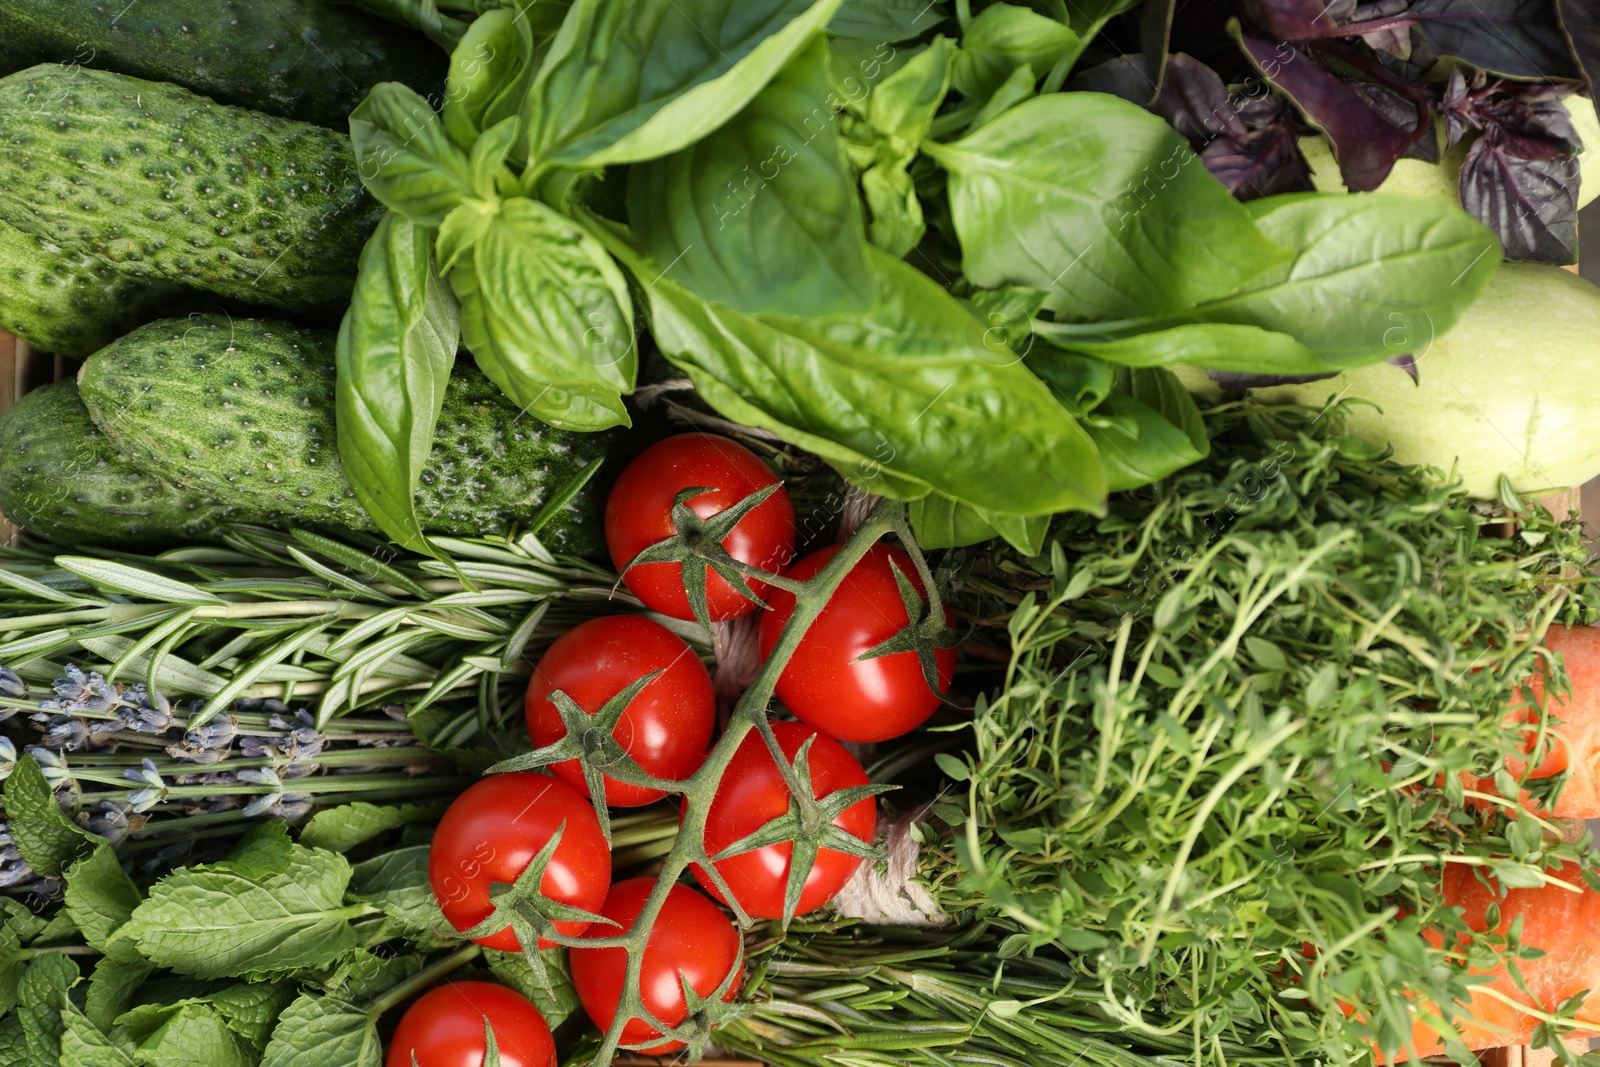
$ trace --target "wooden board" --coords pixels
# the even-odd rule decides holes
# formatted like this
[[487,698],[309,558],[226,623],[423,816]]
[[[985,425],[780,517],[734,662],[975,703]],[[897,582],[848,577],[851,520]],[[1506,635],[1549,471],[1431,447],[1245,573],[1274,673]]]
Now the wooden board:
[[[0,330],[0,412],[5,412],[27,389],[29,376],[30,352],[27,344]],[[0,543],[14,544],[20,532],[5,516],[0,514]]]

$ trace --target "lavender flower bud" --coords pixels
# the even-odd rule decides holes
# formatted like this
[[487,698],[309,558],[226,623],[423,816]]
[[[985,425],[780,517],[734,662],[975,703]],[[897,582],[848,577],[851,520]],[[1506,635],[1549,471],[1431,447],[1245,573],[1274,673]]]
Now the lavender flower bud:
[[269,814],[292,822],[296,822],[308,815],[313,807],[311,794],[290,793],[282,795],[278,804],[274,805]]
[[105,839],[114,846],[120,845],[126,838],[131,829],[127,814],[132,810],[131,806],[108,801],[101,803],[101,814],[89,818],[85,825],[89,831]]
[[148,811],[162,801],[165,794],[165,789],[145,788],[133,792],[128,795],[128,801],[133,812],[140,813]]
[[0,851],[0,888],[11,888],[35,878],[34,872],[29,868],[14,845],[6,844]]
[[0,697],[12,699],[27,699],[30,694],[29,687],[16,672],[8,668],[0,667]]
[[130,768],[124,770],[124,777],[130,781],[137,783],[144,783],[152,788],[164,791],[167,786],[152,760],[146,758],[141,761],[141,767],[137,769]]
[[263,814],[276,807],[283,798],[283,793],[275,792],[253,798],[243,809],[243,814],[247,817],[255,817]]
[[71,785],[72,777],[63,758],[57,753],[40,746],[27,746],[24,753],[32,757],[40,766],[46,779],[54,790]]
[[7,737],[0,737],[0,781],[8,778],[15,766],[17,755],[14,745],[11,739]]

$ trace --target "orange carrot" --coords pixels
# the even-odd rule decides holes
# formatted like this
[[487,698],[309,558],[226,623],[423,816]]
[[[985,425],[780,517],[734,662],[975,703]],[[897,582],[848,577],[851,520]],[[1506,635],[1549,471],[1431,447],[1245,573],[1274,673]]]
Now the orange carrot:
[[[1555,885],[1509,890],[1503,898],[1480,882],[1472,868],[1451,863],[1444,874],[1441,888],[1446,904],[1463,908],[1463,921],[1474,930],[1487,930],[1487,910],[1498,900],[1501,921],[1495,931],[1504,934],[1519,916],[1523,922],[1521,944],[1544,950],[1544,958],[1517,964],[1529,993],[1519,990],[1505,966],[1475,973],[1495,976],[1485,987],[1475,987],[1468,1001],[1440,1014],[1451,1016],[1466,1045],[1474,1050],[1529,1042],[1540,1020],[1535,1013],[1552,1014],[1562,1002],[1581,991],[1600,988],[1600,893],[1585,885],[1578,864],[1566,864],[1553,877],[1581,889],[1578,893]],[[1419,1020],[1413,1028],[1412,1047],[1419,1057],[1441,1054],[1445,1048],[1437,1031]],[[1600,1001],[1589,1002],[1576,1014],[1579,1023],[1600,1033]],[[1393,1062],[1406,1060],[1404,1050]]]
[[[1545,638],[1545,647],[1562,655],[1571,686],[1571,695],[1551,698],[1541,713],[1545,690],[1545,670],[1537,670],[1525,687],[1514,692],[1510,721],[1528,723],[1526,752],[1533,750],[1541,715],[1557,721],[1546,728],[1551,743],[1546,757],[1527,777],[1533,779],[1549,778],[1571,769],[1571,775],[1552,808],[1543,808],[1525,791],[1521,799],[1525,806],[1543,816],[1574,820],[1600,817],[1600,628],[1551,626]],[[1467,779],[1467,785],[1476,791],[1499,795],[1492,779]],[[1507,759],[1507,771],[1520,780],[1527,770],[1527,761]]]

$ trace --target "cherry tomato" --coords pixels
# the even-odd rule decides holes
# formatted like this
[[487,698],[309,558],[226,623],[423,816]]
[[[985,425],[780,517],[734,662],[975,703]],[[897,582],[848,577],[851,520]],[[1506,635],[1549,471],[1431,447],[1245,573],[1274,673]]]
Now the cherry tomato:
[[545,1020],[531,1002],[504,986],[489,982],[463,981],[433,988],[415,1001],[402,1018],[389,1045],[385,1067],[439,1067],[482,1067],[486,1053],[485,1020],[493,1031],[502,1067],[553,1067],[557,1062],[555,1044]]
[[[789,811],[791,793],[762,736],[752,731],[741,744],[721,779],[707,818],[704,842],[707,852],[714,855]],[[717,861],[715,866],[749,916],[771,919],[782,919],[793,844],[784,841]],[[771,724],[780,747],[791,761],[806,738],[814,738],[808,759],[814,797],[820,800],[839,790],[868,784],[869,779],[860,764],[836,741],[800,723],[778,722]],[[818,853],[799,897],[797,916],[819,908],[835,897],[861,864],[864,858],[825,848]],[[848,807],[832,823],[864,842],[871,842],[876,828],[876,807],[870,796]],[[726,902],[702,867],[695,865],[694,872],[701,885],[720,901]]]
[[[667,1026],[677,1026],[689,1017],[680,982],[685,981],[702,997],[710,997],[731,972],[738,971],[723,999],[732,1002],[742,982],[742,940],[737,928],[708,898],[678,883],[672,889],[650,933],[643,956],[640,983],[642,1002],[650,1013]],[[621,998],[627,964],[625,948],[574,948],[569,953],[570,970],[581,1003],[592,1022],[604,1032],[614,1022]],[[621,930],[592,924],[585,937],[615,936],[632,928],[655,884],[652,878],[636,878],[617,882],[599,913],[621,924]],[[663,1035],[640,1018],[626,1022],[621,1043],[634,1046]],[[685,1047],[682,1042],[669,1040],[642,1050],[649,1055],[665,1054]]]
[[[910,650],[870,659],[856,659],[908,626],[909,619],[890,565],[895,564],[924,598],[927,592],[907,553],[882,543],[874,545],[848,575],[802,638],[776,684],[776,694],[799,719],[834,738],[855,742],[874,742],[899,737],[924,722],[940,706],[940,697],[927,685],[918,656]],[[769,657],[794,609],[794,595],[775,590],[769,600],[772,610],[762,615],[759,638],[762,657]],[[826,546],[798,561],[786,576],[802,581],[814,577],[838,551],[838,546]],[[955,649],[937,649],[935,659],[940,693],[947,691],[954,672]]]
[[[528,688],[525,717],[535,747],[551,745],[567,734],[550,693],[559,689],[586,712],[595,713],[611,698],[647,674],[663,671],[627,705],[612,735],[644,771],[657,778],[678,779],[692,774],[702,763],[715,723],[715,697],[709,673],[689,646],[664,626],[640,616],[609,616],[582,623],[555,641],[540,659]],[[605,803],[616,806],[639,806],[660,799],[665,792],[605,778]],[[566,760],[549,768],[557,776],[587,796],[588,789],[578,760]]]
[[[758,457],[732,439],[695,432],[671,437],[646,449],[622,471],[608,498],[605,516],[605,537],[614,566],[620,571],[644,549],[676,534],[670,513],[677,493],[693,486],[710,490],[687,501],[692,511],[704,520],[779,480]],[[792,504],[782,488],[743,517],[721,543],[736,560],[775,573],[781,572],[794,556],[795,526]],[[677,619],[694,618],[684,587],[680,563],[643,564],[624,573],[624,584],[650,608]],[[755,605],[715,572],[707,572],[706,605],[712,620],[728,620],[755,610]],[[745,583],[764,601],[768,589],[762,582]]]
[[[429,879],[435,897],[446,919],[460,932],[472,927],[492,914],[491,883],[514,883],[563,823],[566,827],[540,882],[540,890],[552,900],[594,913],[605,900],[611,873],[611,853],[589,799],[566,784],[543,774],[508,773],[489,776],[470,786],[450,806],[440,821],[429,852]],[[521,951],[519,940],[509,924],[502,931],[476,940],[483,946],[506,951]],[[565,919],[555,924],[557,932],[576,937],[589,924]],[[540,947],[551,947],[542,938]]]

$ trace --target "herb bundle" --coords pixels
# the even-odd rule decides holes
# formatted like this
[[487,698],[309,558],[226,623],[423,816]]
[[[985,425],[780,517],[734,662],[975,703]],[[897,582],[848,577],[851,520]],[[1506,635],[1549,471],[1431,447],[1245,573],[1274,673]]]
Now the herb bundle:
[[1528,741],[1505,720],[1511,691],[1533,668],[1538,640],[1549,623],[1592,621],[1600,604],[1579,525],[1518,504],[1519,533],[1507,541],[1484,529],[1506,513],[1472,505],[1425,470],[1394,464],[1330,428],[1340,416],[1239,406],[1210,412],[1214,450],[1205,462],[1157,486],[1118,497],[1106,519],[1065,518],[1043,558],[977,560],[963,607],[982,621],[1005,620],[1011,655],[1004,682],[973,712],[969,752],[938,757],[954,794],[933,806],[922,870],[946,911],[969,909],[1015,932],[1000,955],[1038,951],[1069,964],[1072,988],[1093,990],[1098,1009],[1131,1031],[1188,1037],[1194,1063],[1227,1063],[1227,1043],[1299,1057],[1358,1058],[1369,1039],[1392,1051],[1408,1039],[1419,999],[1444,1005],[1466,999],[1467,977],[1438,945],[1462,937],[1475,961],[1492,967],[1491,936],[1471,933],[1439,897],[1444,864],[1472,864],[1508,887],[1549,884],[1563,860],[1596,865],[1586,843],[1562,844],[1558,829],[1485,794],[1465,795],[1464,774],[1496,779],[1500,796],[1548,796],[1560,779],[1514,783],[1504,766]]

